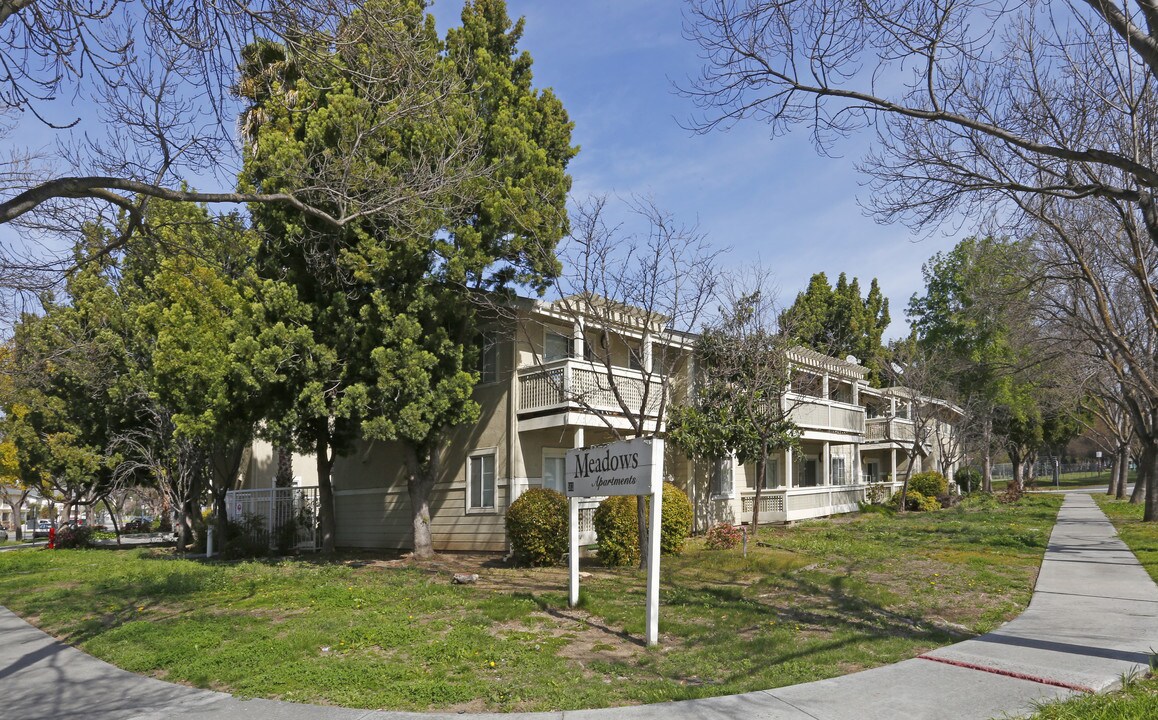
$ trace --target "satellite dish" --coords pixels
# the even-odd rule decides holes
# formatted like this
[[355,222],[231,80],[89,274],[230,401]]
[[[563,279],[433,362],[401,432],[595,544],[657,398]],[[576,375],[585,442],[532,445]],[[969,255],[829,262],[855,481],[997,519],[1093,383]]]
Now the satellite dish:
[[850,354],[844,359],[848,362],[854,364],[859,364],[859,361],[857,357],[851,354]]

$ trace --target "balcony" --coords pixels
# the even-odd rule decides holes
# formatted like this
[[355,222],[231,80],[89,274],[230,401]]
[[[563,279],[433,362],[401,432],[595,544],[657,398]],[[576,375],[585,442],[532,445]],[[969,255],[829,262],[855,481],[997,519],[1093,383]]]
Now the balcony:
[[865,412],[862,406],[795,393],[788,393],[785,398],[785,404],[790,408],[790,418],[799,428],[858,435],[865,432]]
[[[653,378],[649,389],[642,372],[627,368],[614,367],[610,378],[606,366],[583,360],[563,359],[518,370],[519,391],[518,410],[520,416],[575,412],[589,412],[623,415],[623,409],[612,387],[612,381],[628,410],[638,414],[642,409],[645,417],[654,419],[659,412],[663,386],[661,382]],[[646,409],[644,405],[645,389],[647,396]]]
[[914,426],[911,420],[897,417],[867,419],[865,424],[864,439],[864,444],[898,444],[904,447],[911,447],[915,438]]

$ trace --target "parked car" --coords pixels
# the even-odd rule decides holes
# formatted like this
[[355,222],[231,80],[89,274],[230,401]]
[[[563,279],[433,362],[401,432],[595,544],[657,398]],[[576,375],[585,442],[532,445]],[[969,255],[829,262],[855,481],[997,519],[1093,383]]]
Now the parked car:
[[30,527],[30,533],[33,539],[42,537],[47,538],[54,527],[55,529],[55,524],[53,521],[46,519],[40,519],[37,523],[35,527]]

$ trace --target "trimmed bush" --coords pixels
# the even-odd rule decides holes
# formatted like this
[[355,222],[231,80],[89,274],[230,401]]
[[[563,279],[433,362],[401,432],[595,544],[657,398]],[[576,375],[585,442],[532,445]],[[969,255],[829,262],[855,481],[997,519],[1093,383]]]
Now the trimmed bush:
[[[597,544],[600,560],[607,566],[631,565],[639,561],[637,506],[635,496],[614,496],[602,502],[595,513],[594,522],[598,537]],[[663,504],[661,510],[661,534],[660,538],[661,554],[681,554],[693,524],[693,508],[686,494],[672,483],[665,482],[663,488]]]
[[639,558],[637,511],[636,497],[632,496],[612,496],[601,502],[594,514],[593,523],[598,536],[597,540],[598,556],[601,563],[608,567],[632,565],[638,562]]
[[742,529],[728,523],[719,523],[710,527],[705,536],[705,544],[709,549],[718,550],[734,549],[742,542]]
[[927,471],[912,475],[909,480],[908,485],[909,492],[915,491],[924,496],[934,498],[948,494],[948,481],[940,472],[934,471]]
[[976,492],[980,490],[983,478],[981,473],[978,469],[971,467],[962,467],[957,470],[954,475],[954,480],[960,492]]
[[694,518],[694,511],[690,499],[681,489],[669,482],[664,482],[663,487],[663,499],[661,511],[661,555],[678,555],[683,552],[686,541],[692,530]]
[[560,492],[547,488],[532,488],[525,492],[511,504],[507,511],[505,524],[515,557],[518,562],[534,566],[559,564],[568,549],[568,501]]

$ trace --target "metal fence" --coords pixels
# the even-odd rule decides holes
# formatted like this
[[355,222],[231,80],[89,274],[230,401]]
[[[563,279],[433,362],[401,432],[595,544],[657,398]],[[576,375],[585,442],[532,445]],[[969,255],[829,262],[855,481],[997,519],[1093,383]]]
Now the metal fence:
[[[1059,475],[1084,474],[1095,476],[1109,471],[1110,464],[1095,460],[1075,463],[1061,463],[1057,466]],[[1054,463],[1048,460],[1033,464],[1033,478],[1052,478],[1054,471]],[[1013,472],[1011,463],[995,463],[992,467],[992,474],[994,478],[1011,478]]]
[[275,488],[231,491],[227,492],[227,511],[229,520],[240,525],[252,543],[267,542],[270,549],[287,550],[315,550],[319,547],[318,516],[318,491],[316,487],[301,488]]

